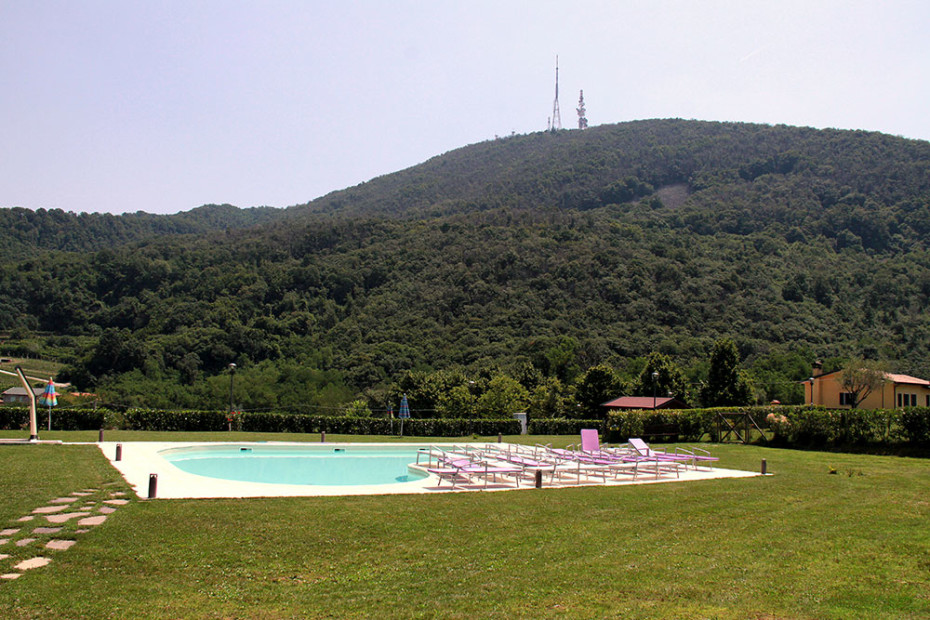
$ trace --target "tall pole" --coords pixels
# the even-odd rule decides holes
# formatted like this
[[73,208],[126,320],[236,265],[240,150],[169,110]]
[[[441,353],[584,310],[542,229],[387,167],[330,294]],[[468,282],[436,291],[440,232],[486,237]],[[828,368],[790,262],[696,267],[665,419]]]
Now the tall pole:
[[229,409],[228,411],[230,419],[233,411],[233,391],[234,375],[236,368],[236,363],[229,363],[230,375],[229,401]]
[[37,441],[38,439],[36,405],[35,395],[24,374],[20,366],[16,366],[15,370],[20,379],[21,382],[26,391],[26,394],[30,404],[30,441]]
[[559,106],[558,79],[558,56],[556,56],[556,71],[555,94],[550,130],[554,132],[562,129]]
[[657,386],[657,381],[659,377],[659,372],[655,370],[652,374],[653,384],[653,398],[654,396],[653,410],[656,410],[657,400],[656,392]]

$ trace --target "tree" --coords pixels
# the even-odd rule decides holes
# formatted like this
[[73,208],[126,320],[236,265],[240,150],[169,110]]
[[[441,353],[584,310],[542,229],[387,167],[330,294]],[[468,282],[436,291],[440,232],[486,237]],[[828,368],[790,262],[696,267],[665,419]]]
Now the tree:
[[659,397],[672,396],[684,402],[688,402],[688,384],[680,368],[666,355],[659,353],[650,354],[642,371],[634,381],[631,387],[631,394],[639,396],[650,396],[655,395]]
[[513,413],[524,411],[529,400],[529,394],[523,386],[515,380],[505,375],[498,375],[491,379],[486,390],[478,399],[476,408],[478,416],[482,418],[511,418]]
[[880,363],[858,359],[853,359],[846,364],[840,374],[840,386],[847,395],[847,402],[853,410],[857,408],[873,391],[880,389],[885,380],[885,369]]
[[752,387],[751,382],[746,372],[739,367],[739,357],[737,348],[734,342],[728,338],[716,340],[711,356],[710,365],[707,382],[701,390],[701,401],[704,407],[737,406],[749,404],[752,400]]
[[577,384],[576,391],[576,400],[581,410],[581,415],[586,418],[599,418],[605,416],[605,409],[600,405],[622,394],[623,383],[612,367],[605,365],[599,365],[590,368],[582,375]]
[[439,395],[436,406],[438,416],[444,418],[470,418],[474,416],[475,398],[471,393],[467,385],[456,385],[445,392]]
[[573,417],[571,390],[555,377],[549,377],[536,386],[530,395],[527,412],[531,418],[542,418]]

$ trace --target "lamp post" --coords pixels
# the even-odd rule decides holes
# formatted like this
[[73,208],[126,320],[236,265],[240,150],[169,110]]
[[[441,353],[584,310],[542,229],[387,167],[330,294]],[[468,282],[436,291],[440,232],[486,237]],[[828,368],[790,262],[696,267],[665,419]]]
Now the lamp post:
[[810,377],[808,381],[809,381],[810,387],[810,403],[812,407],[814,404],[814,381],[815,383],[814,377]]
[[236,368],[236,364],[231,362],[228,366],[230,373],[230,377],[229,400],[229,417],[232,418],[233,406],[233,391],[234,375]]
[[656,394],[657,386],[657,381],[659,377],[659,372],[654,370],[652,374],[653,384],[653,410],[656,410],[657,400]]

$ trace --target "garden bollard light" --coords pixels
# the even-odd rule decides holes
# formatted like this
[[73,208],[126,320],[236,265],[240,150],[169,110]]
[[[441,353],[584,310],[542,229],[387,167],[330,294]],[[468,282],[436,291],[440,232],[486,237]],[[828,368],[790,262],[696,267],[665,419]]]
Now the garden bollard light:
[[537,488],[541,488],[542,486],[542,471],[540,470],[536,470],[535,473],[535,487]]
[[321,434],[321,443],[325,443],[326,438],[326,434],[325,431],[322,431]]
[[121,461],[122,459],[122,444],[117,444],[116,449],[115,457],[115,461]]
[[148,498],[151,499],[156,497],[157,491],[157,474],[151,473],[149,479]]
[[100,428],[102,429],[99,429],[98,442],[104,442],[104,429]]
[[762,475],[766,475],[767,471],[767,464],[766,459],[762,459],[761,464],[761,473]]
[[502,434],[500,433],[498,433],[498,443],[502,443]]

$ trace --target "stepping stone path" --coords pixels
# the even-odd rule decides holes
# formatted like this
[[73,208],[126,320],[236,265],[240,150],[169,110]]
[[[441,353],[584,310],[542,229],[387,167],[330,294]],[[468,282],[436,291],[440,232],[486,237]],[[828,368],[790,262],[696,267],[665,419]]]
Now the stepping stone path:
[[[17,519],[16,523],[21,524],[33,521],[37,518],[42,518],[33,528],[13,527],[0,530],[0,581],[11,581],[17,579],[26,571],[48,565],[53,559],[42,556],[38,556],[23,560],[10,567],[6,563],[17,556],[2,552],[2,547],[11,544],[27,550],[37,541],[42,542],[36,535],[49,535],[60,534],[65,537],[69,536],[66,525],[75,519],[75,525],[84,526],[73,529],[73,534],[86,534],[94,527],[101,524],[120,507],[131,502],[123,497],[128,494],[121,491],[108,491],[104,489],[83,489],[68,496],[53,499],[45,506],[38,507],[29,514]],[[46,540],[42,548],[53,551],[66,551],[76,544],[77,540],[66,538],[53,539]],[[44,521],[54,525],[49,526]]]
[[74,518],[83,517],[87,516],[91,513],[87,512],[72,512],[70,513],[66,513],[55,515],[51,515],[46,517],[47,520],[52,523],[64,523]]
[[35,514],[48,514],[57,513],[61,512],[67,508],[67,506],[61,505],[52,505],[38,508],[32,511],[34,515]]
[[62,527],[38,527],[33,530],[33,534],[52,534],[57,533],[63,529]]

